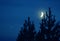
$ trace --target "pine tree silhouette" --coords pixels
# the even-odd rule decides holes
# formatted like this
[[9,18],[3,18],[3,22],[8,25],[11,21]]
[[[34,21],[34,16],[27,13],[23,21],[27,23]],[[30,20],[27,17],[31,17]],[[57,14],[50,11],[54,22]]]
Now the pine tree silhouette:
[[47,15],[46,13],[47,19],[47,25],[48,29],[47,33],[48,41],[54,41],[52,40],[53,34],[51,29],[56,25],[54,25],[55,23],[55,15],[54,17],[51,13],[51,9],[49,7],[49,14]]
[[[41,23],[40,24],[41,33],[40,30],[36,36],[36,40],[41,41],[46,41],[44,40],[48,41],[52,41],[55,40],[55,36],[53,35],[57,33],[56,32],[54,33],[54,29],[53,31],[52,29],[54,28],[58,28],[56,27],[55,26],[55,21],[56,23],[55,16],[54,17],[51,13],[51,9],[49,7],[49,13],[46,12],[46,18],[44,15],[44,18],[43,18]],[[57,24],[57,26],[58,26],[58,25]],[[56,30],[57,29],[55,29],[55,30]],[[58,31],[58,33],[59,33],[59,32]]]
[[45,36],[46,32],[45,23],[43,19],[42,22],[40,25],[41,33],[40,30],[36,36],[36,41],[44,41],[45,40]]
[[28,22],[26,19],[25,21],[23,29],[21,30],[18,36],[17,41],[34,41],[35,34],[35,32],[36,34],[35,29],[33,21],[31,24],[30,17],[28,17]]

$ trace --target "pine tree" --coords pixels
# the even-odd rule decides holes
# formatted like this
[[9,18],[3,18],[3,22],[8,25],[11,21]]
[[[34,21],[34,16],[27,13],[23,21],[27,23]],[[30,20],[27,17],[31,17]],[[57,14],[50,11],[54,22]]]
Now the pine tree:
[[47,33],[48,41],[52,41],[53,34],[51,29],[55,26],[55,20],[56,22],[55,18],[56,17],[51,14],[51,9],[49,7],[49,14],[46,14],[47,18],[47,24],[46,22],[48,29]]
[[20,32],[18,36],[17,41],[34,41],[35,33],[35,27],[33,21],[31,24],[30,17],[28,17],[28,22],[26,19],[24,25],[22,26],[24,26],[22,30]]
[[[55,18],[56,17],[51,14],[51,9],[49,7],[49,13],[46,12],[46,18],[44,15],[44,19],[43,17],[41,24],[40,25],[41,32],[39,31],[37,35],[38,37],[40,37],[36,39],[38,40],[45,41],[43,40],[49,41],[53,41],[53,39],[52,39],[54,36],[52,29],[55,25],[55,20],[56,22]],[[38,36],[38,35],[39,35],[40,36]]]
[[47,39],[45,38],[47,29],[45,27],[45,19],[42,19],[42,23],[41,21],[40,26],[41,32],[40,29],[36,36],[36,41],[45,41]]
[[27,21],[25,19],[25,22],[23,26],[25,27],[23,29],[22,27],[18,35],[17,40],[18,41],[25,41],[26,40],[27,28]]

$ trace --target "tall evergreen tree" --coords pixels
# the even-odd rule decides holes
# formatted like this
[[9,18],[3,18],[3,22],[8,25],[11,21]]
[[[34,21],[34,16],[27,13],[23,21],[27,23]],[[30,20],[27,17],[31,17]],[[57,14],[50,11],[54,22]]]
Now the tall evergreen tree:
[[51,9],[49,7],[49,14],[46,14],[47,18],[47,24],[46,22],[48,29],[47,33],[48,41],[52,41],[53,34],[51,29],[55,26],[55,15],[54,17],[51,13]]
[[[53,35],[54,35],[52,29],[55,26],[55,16],[54,16],[51,14],[51,9],[49,8],[49,12],[48,13],[46,12],[46,17],[44,16],[44,18],[42,20],[41,24],[40,25],[41,32],[39,31],[37,36],[40,37],[40,38],[37,38],[37,40],[40,40],[43,41],[46,40],[46,41],[53,41],[53,39],[52,39],[54,37]],[[42,40],[40,38],[42,38]],[[48,28],[48,29],[47,29]],[[40,33],[40,34],[39,33]],[[39,35],[39,36],[38,35]]]
[[33,21],[31,24],[30,17],[28,17],[28,22],[26,19],[24,25],[23,24],[24,27],[23,28],[20,32],[18,36],[17,41],[34,41],[35,31],[35,27]]
[[42,19],[42,23],[41,21],[40,26],[41,32],[40,29],[36,36],[36,41],[45,41],[47,39],[45,38],[47,29],[45,27],[45,21],[44,23],[45,19]]

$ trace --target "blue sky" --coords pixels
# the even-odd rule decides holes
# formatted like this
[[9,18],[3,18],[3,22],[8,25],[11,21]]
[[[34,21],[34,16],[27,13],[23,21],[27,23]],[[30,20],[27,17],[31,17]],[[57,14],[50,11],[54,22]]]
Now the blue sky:
[[[24,20],[28,18],[28,16],[30,16],[32,21],[34,21],[34,22],[36,26],[37,28],[38,26],[38,28],[35,29],[38,30],[39,27],[40,17],[39,19],[38,15],[38,11],[41,10],[46,10],[44,11],[48,10],[48,7],[51,7],[52,13],[53,14],[56,16],[57,21],[59,21],[60,19],[59,20],[60,16],[60,0],[0,0],[0,40],[3,41],[1,40],[5,41],[3,40],[10,41],[8,40],[13,41],[16,39],[16,38],[21,27],[22,25],[23,27]],[[10,40],[10,38],[11,38],[11,39]]]

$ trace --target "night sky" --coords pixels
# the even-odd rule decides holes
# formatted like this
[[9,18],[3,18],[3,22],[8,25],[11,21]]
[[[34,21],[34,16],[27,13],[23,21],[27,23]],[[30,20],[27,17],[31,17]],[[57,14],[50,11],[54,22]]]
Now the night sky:
[[41,11],[48,11],[48,7],[51,7],[52,13],[53,14],[56,16],[56,21],[59,21],[60,19],[60,0],[0,0],[0,41],[15,41],[17,37],[19,31],[22,26],[23,26],[24,20],[28,18],[29,15],[32,21],[34,21],[36,28],[37,26],[36,31],[38,31],[39,26],[39,22],[42,22],[40,21],[41,19],[40,20],[39,16],[38,12]]

